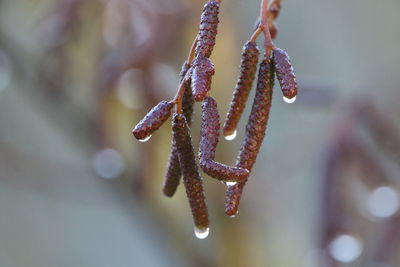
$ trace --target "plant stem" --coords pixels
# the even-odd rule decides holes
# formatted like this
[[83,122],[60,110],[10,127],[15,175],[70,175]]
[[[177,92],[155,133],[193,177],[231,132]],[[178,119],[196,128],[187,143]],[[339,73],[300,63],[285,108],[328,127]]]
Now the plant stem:
[[197,35],[193,42],[187,58],[187,61],[188,65],[192,65],[191,64],[195,57],[195,50],[197,42]]
[[269,11],[268,4],[268,0],[262,0],[261,4],[260,13],[260,24],[262,28],[264,35],[264,43],[266,58],[269,58],[271,50],[274,46],[270,33],[268,21],[268,15]]
[[263,26],[260,24],[256,29],[250,38],[249,41],[254,43],[258,37],[263,31]]

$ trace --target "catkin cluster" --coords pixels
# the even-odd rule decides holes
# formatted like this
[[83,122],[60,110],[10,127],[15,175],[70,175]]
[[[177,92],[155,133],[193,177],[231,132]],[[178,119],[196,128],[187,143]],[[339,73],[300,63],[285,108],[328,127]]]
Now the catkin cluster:
[[[225,211],[227,215],[232,216],[236,215],[243,190],[255,162],[266,132],[271,105],[275,74],[279,82],[283,95],[287,98],[294,98],[297,94],[297,85],[293,69],[288,54],[283,50],[274,46],[267,47],[258,70],[258,75],[255,95],[245,131],[245,136],[240,149],[235,166],[229,166],[215,160],[215,154],[219,140],[221,124],[216,101],[211,95],[211,81],[215,71],[213,63],[210,59],[215,43],[219,18],[220,0],[210,0],[205,5],[201,16],[199,31],[192,49],[191,57],[183,64],[180,76],[180,84],[176,97],[170,101],[162,101],[151,110],[133,129],[133,135],[141,141],[146,140],[171,116],[174,106],[177,106],[172,119],[172,127],[173,135],[170,155],[163,188],[164,194],[169,197],[173,196],[176,191],[182,176],[197,233],[208,233],[209,222],[206,202],[203,187],[203,181],[198,167],[209,176],[226,183],[227,187]],[[246,105],[256,75],[258,62],[260,53],[253,34],[251,39],[244,45],[241,58],[240,72],[223,128],[223,134],[230,137],[236,132],[236,128]],[[202,119],[198,157],[198,166],[190,131],[192,120],[194,102],[201,102]],[[258,25],[258,32],[265,31],[266,26],[270,37],[275,38],[277,31],[275,22],[280,10],[280,0],[272,0],[267,15],[268,25]]]

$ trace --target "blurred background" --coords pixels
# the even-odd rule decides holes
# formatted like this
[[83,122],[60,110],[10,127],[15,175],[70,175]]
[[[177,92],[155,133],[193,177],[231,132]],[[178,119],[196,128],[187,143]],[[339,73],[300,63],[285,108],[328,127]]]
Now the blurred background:
[[[193,222],[182,184],[173,198],[166,198],[161,191],[171,142],[171,130],[169,120],[147,143],[138,143],[131,134],[132,127],[159,101],[172,99],[177,88],[179,71],[198,29],[199,18],[204,1],[194,0],[34,0],[26,1],[0,0],[0,266],[10,267],[37,266],[264,266],[295,267],[348,266],[389,267],[400,266],[400,226],[399,209],[400,115],[400,54],[398,50],[400,31],[398,16],[400,2],[395,0],[313,1],[284,0],[281,14],[277,21],[279,29],[276,45],[288,51],[298,77],[300,91],[295,104],[285,104],[278,87],[275,91],[267,135],[242,199],[239,215],[233,219],[224,214],[225,186],[203,174],[212,225],[206,240],[198,240],[193,233]],[[221,6],[219,33],[212,59],[216,67],[212,94],[217,99],[220,115],[224,119],[236,81],[242,45],[250,36],[258,15],[259,1],[224,0]],[[218,161],[233,165],[243,136],[250,107],[248,103],[234,142],[221,139],[217,152]],[[197,104],[192,134],[194,142],[198,142],[200,112]]]

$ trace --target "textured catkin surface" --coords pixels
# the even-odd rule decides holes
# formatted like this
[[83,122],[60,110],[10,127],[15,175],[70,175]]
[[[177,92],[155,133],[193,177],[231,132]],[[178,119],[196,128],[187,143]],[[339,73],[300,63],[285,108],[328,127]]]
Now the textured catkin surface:
[[174,105],[174,104],[166,101],[162,101],[156,105],[153,109],[149,111],[145,117],[136,125],[132,132],[135,137],[139,140],[144,139],[149,136],[155,131],[161,127],[164,122],[168,119],[171,114],[171,111]]
[[219,16],[219,6],[220,4],[216,1],[210,1],[205,4],[200,20],[200,24],[198,36],[198,41],[196,47],[196,57],[204,57],[208,58],[211,54],[215,45],[215,40],[217,33],[217,29],[219,21],[218,14]]
[[217,29],[219,21],[218,17],[219,13],[219,2],[215,1],[210,1],[205,4],[201,17],[195,52],[196,57],[193,62],[192,81],[191,83],[193,96],[195,101],[202,102],[207,93],[211,88],[211,79],[214,74],[214,66],[209,59],[215,45],[215,40],[217,33]]
[[273,48],[273,60],[274,66],[279,83],[284,96],[290,99],[297,95],[297,84],[293,68],[288,55],[285,51],[279,48]]
[[173,120],[173,137],[176,143],[183,177],[183,181],[191,209],[194,222],[197,228],[201,229],[205,229],[209,226],[208,212],[203,188],[202,179],[199,173],[198,167],[196,163],[194,151],[188,125],[187,124],[184,115],[180,114],[175,114]]
[[210,59],[203,57],[199,58],[196,58],[193,63],[193,69],[191,81],[192,91],[194,100],[199,102],[203,100],[207,94],[207,92],[211,90],[211,79],[215,72],[213,64]]
[[[239,154],[237,159],[236,166],[245,168],[251,171],[256,159],[264,138],[270,111],[272,98],[272,92],[274,80],[274,70],[272,64],[264,60],[260,65],[258,77],[257,88],[250,116],[246,128],[246,134],[241,146]],[[240,200],[246,181],[228,187],[226,195],[226,203],[225,210],[226,214],[231,216],[237,213]]]
[[[163,191],[166,196],[172,197],[175,193],[179,184],[181,176],[181,172],[179,160],[178,153],[174,138],[172,141],[171,150],[168,163],[166,174],[164,182]],[[182,105],[183,113],[190,128],[192,122],[193,108],[194,101],[190,85],[190,80],[185,85],[185,90]],[[190,67],[186,61],[181,70],[180,77],[180,81],[183,80]]]
[[242,181],[247,178],[249,172],[245,169],[235,167],[231,167],[221,163],[214,161],[216,149],[219,140],[220,120],[215,99],[211,97],[206,97],[202,104],[202,122],[200,136],[201,134],[199,153],[199,160],[202,170],[210,176],[223,181]]
[[226,136],[233,134],[236,129],[238,123],[245,107],[255,76],[259,54],[259,50],[256,43],[251,42],[247,42],[244,46],[242,52],[239,77],[236,86],[234,90],[233,98],[230,105],[225,122],[223,129],[223,134]]

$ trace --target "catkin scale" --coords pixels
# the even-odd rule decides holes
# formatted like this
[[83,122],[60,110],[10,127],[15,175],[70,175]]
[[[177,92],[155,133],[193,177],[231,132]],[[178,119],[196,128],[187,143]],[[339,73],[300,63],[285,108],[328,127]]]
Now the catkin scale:
[[[245,138],[242,143],[236,164],[237,167],[245,168],[251,172],[264,138],[270,111],[272,98],[272,92],[274,81],[274,69],[270,61],[271,60],[264,60],[260,65],[258,77],[256,94],[254,99],[252,108],[246,128]],[[227,215],[231,216],[237,213],[240,200],[246,181],[228,187],[226,195],[225,211]]]
[[171,114],[171,111],[174,105],[172,102],[162,101],[156,105],[153,109],[149,111],[145,117],[136,125],[132,132],[136,139],[142,140],[148,137],[155,131],[161,127],[164,122],[168,119]]
[[246,179],[249,173],[249,171],[245,169],[236,167],[231,167],[221,163],[214,161],[216,149],[219,140],[220,122],[216,101],[211,97],[207,96],[202,103],[202,122],[200,136],[199,160],[200,166],[205,173],[212,177],[222,181],[242,181]]
[[297,84],[293,68],[288,55],[285,51],[279,48],[275,48],[271,51],[273,51],[273,62],[277,77],[278,81],[279,81],[282,92],[285,97],[291,99],[297,95]]
[[[180,165],[177,148],[174,139],[172,141],[171,150],[170,154],[166,173],[164,181],[163,190],[164,194],[169,197],[172,197],[175,193],[179,184],[181,176],[181,172]],[[190,85],[190,80],[185,85],[185,89],[182,102],[182,107],[183,113],[190,128],[192,122],[193,106],[194,102]],[[181,70],[180,77],[180,81],[183,80],[190,67],[190,66],[186,61]]]
[[227,116],[224,124],[223,131],[224,136],[228,136],[234,133],[235,130],[245,107],[248,97],[250,90],[251,90],[256,71],[259,54],[259,50],[255,42],[248,41],[243,47],[240,68],[240,72],[238,80],[234,91],[233,98],[231,102]]
[[196,57],[204,57],[209,58],[215,45],[215,40],[217,33],[217,28],[219,21],[218,14],[219,16],[219,9],[220,3],[214,0],[211,0],[205,4],[200,20],[200,25],[199,29],[197,42],[195,52],[196,50]]
[[175,114],[173,120],[173,137],[177,146],[178,155],[183,177],[183,181],[195,224],[197,228],[202,229],[208,228],[209,223],[207,207],[203,188],[202,179],[199,173],[198,167],[196,163],[195,156],[192,143],[188,125],[187,124],[184,115],[180,114]]

